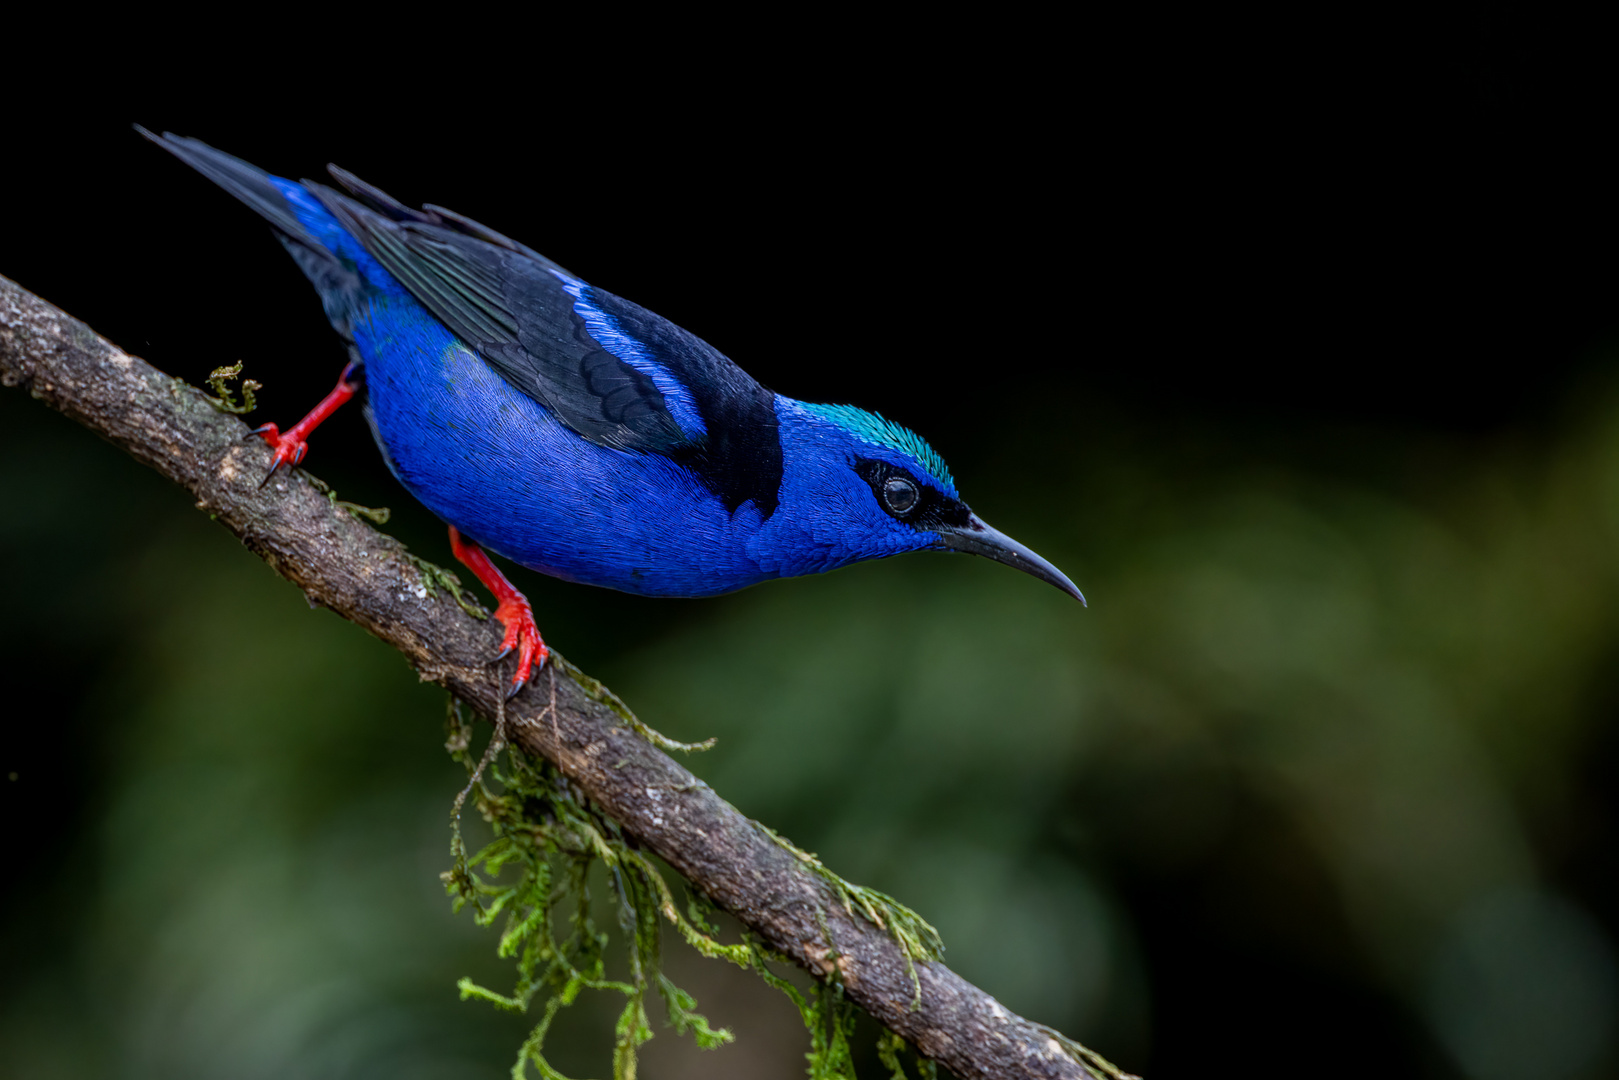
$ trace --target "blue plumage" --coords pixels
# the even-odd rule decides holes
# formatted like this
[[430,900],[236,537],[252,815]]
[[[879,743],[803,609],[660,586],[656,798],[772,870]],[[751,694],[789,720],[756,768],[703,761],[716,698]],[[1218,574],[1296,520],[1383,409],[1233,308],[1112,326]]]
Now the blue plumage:
[[855,562],[920,549],[971,551],[1014,565],[1083,599],[1066,577],[1030,551],[984,525],[962,502],[943,460],[914,433],[854,407],[807,404],[770,392],[700,339],[628,301],[592,287],[532,250],[440,207],[412,210],[338,169],[331,172],[346,191],[274,177],[194,140],[146,134],[263,214],[318,291],[333,327],[351,343],[354,362],[328,400],[285,436],[271,424],[261,431],[282,460],[300,461],[309,430],[363,385],[366,415],[390,468],[413,495],[451,526],[458,553],[501,598],[509,645],[519,643],[527,603],[458,533],[527,567],[562,578],[651,596],[709,596],[772,578],[822,572]]

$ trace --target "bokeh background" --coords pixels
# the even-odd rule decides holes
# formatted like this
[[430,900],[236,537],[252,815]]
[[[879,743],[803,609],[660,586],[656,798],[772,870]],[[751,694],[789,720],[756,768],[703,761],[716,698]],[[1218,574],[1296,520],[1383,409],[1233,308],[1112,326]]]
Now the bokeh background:
[[[955,968],[1019,1012],[1062,1029],[1149,1078],[1282,1075],[1575,1080],[1619,1075],[1619,225],[1610,159],[1616,88],[1592,30],[1484,13],[1453,27],[1093,23],[1077,38],[1037,25],[798,27],[742,50],[683,51],[657,39],[496,63],[467,27],[446,27],[433,55],[303,44],[261,70],[235,50],[54,55],[9,71],[0,270],[130,350],[192,381],[237,358],[265,385],[257,418],[291,422],[330,387],[344,359],[307,287],[258,219],[129,131],[131,121],[197,136],[277,172],[315,176],[332,159],[408,202],[438,202],[480,219],[702,335],[782,393],[876,408],[929,437],[980,514],[1064,567],[1092,607],[985,561],[917,555],[700,602],[641,600],[516,572],[549,641],[675,738],[721,740],[692,767],[740,808],[933,920]],[[7,687],[0,787],[9,834],[0,899],[0,1074],[25,1078],[503,1076],[527,1022],[456,998],[458,976],[506,985],[492,935],[451,914],[437,876],[448,864],[448,808],[463,776],[442,751],[443,699],[382,645],[304,600],[157,477],[15,391],[0,393],[0,661]],[[650,1078],[799,1076],[807,1040],[786,1000],[671,943],[669,968],[739,1042],[704,1055],[665,1031],[644,1052]],[[428,559],[450,561],[441,528],[389,478],[356,410],[320,429],[309,466],[349,500],[394,509],[388,529]],[[587,1005],[559,1026],[552,1060],[571,1075],[606,1075],[612,1014]]]

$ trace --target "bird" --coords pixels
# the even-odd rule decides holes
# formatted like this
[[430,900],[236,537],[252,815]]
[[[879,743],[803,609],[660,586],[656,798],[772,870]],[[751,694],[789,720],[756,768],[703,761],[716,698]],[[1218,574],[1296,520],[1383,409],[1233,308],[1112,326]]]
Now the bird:
[[327,169],[336,185],[278,177],[195,139],[135,126],[137,131],[261,214],[318,294],[329,323],[348,346],[348,360],[333,390],[291,429],[267,423],[251,432],[274,450],[266,477],[304,462],[311,433],[345,403],[357,397],[388,468],[412,495],[448,525],[452,553],[492,592],[504,631],[499,656],[518,653],[507,696],[517,693],[550,656],[527,599],[488,557],[488,550],[545,575],[647,596],[702,597],[917,550],[973,553],[1022,570],[1084,603],[1082,592],[1050,562],[987,524],[965,504],[943,459],[915,432],[861,407],[808,403],[770,391],[702,339],[638,305],[588,283],[538,252],[462,215],[432,204],[413,210],[334,164]]

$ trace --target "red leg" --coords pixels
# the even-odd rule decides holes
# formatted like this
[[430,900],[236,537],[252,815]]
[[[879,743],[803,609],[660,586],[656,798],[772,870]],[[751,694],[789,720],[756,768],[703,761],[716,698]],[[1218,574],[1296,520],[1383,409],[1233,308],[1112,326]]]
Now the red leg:
[[266,424],[254,430],[250,435],[260,435],[276,450],[269,472],[261,483],[261,488],[285,461],[294,466],[300,464],[307,452],[307,438],[315,428],[352,397],[359,390],[359,383],[354,377],[357,364],[352,362],[345,367],[337,385],[322,401],[291,429],[282,434],[274,423]]
[[494,616],[504,624],[505,630],[500,656],[504,656],[515,647],[518,651],[517,669],[508,696],[514,695],[534,672],[543,666],[549,654],[534,621],[530,604],[489,559],[477,544],[464,540],[454,526],[450,526],[449,535],[454,554],[494,595],[499,603]]

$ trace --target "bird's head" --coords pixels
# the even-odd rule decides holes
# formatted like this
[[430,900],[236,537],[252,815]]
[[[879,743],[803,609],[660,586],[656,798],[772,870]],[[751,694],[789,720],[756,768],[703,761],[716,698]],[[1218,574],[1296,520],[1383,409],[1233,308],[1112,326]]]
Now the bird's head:
[[853,562],[918,550],[956,551],[984,556],[1038,577],[1084,603],[1084,596],[1060,570],[1025,546],[989,526],[962,501],[946,464],[918,435],[873,413],[852,406],[808,404],[777,396],[777,410],[783,456],[780,522],[763,535],[776,537],[771,554],[784,562],[780,572],[788,575],[826,570]]

